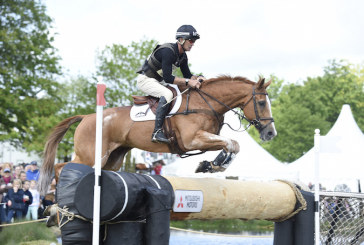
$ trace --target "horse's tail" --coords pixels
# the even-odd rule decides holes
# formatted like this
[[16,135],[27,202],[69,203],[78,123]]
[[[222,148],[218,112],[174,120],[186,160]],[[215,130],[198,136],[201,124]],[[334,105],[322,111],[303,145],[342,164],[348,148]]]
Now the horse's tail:
[[84,118],[84,115],[77,115],[64,120],[55,127],[52,132],[49,136],[45,146],[43,158],[43,163],[41,167],[40,178],[39,183],[39,190],[41,195],[45,195],[51,182],[52,173],[54,168],[54,160],[55,162],[57,148],[60,142],[72,124],[79,122]]

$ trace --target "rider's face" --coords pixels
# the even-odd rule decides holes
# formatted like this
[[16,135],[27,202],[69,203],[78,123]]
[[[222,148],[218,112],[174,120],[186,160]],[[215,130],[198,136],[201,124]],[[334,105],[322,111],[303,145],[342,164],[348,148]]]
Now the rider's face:
[[186,39],[184,43],[183,47],[184,45],[184,50],[186,51],[190,51],[194,45],[194,44],[196,40],[191,39],[187,39],[187,41]]

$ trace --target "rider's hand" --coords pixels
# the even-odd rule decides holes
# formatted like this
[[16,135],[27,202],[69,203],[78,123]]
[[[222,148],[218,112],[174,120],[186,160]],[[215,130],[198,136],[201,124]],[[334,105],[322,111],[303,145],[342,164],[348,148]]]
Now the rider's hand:
[[206,80],[206,78],[202,76],[198,76],[197,79],[198,81],[202,82]]
[[193,88],[200,88],[201,84],[198,80],[194,79],[190,79],[188,83],[189,86]]

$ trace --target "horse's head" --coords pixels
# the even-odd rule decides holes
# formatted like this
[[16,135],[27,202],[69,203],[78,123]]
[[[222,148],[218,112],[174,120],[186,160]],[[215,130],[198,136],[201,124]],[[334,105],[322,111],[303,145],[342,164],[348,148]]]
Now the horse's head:
[[275,137],[277,134],[275,127],[274,122],[272,115],[270,102],[266,88],[271,84],[271,80],[266,83],[264,78],[260,78],[260,79],[252,88],[252,95],[248,100],[241,108],[244,112],[245,116],[251,124],[252,124],[256,127],[260,134],[260,138],[264,141],[268,141]]

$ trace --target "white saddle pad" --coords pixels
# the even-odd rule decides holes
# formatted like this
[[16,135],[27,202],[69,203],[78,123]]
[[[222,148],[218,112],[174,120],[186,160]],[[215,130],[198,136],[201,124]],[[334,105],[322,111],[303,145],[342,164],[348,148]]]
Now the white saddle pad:
[[[141,105],[133,105],[130,111],[130,118],[134,121],[140,121],[155,120],[155,115],[150,108],[148,104],[145,104]],[[168,86],[171,86],[176,89],[177,93],[176,100],[175,98],[175,103],[170,113],[171,114],[176,113],[180,107],[182,103],[182,98],[180,90],[179,90],[177,85],[173,84],[168,84]],[[171,115],[169,116],[165,116],[167,117],[171,117]]]

